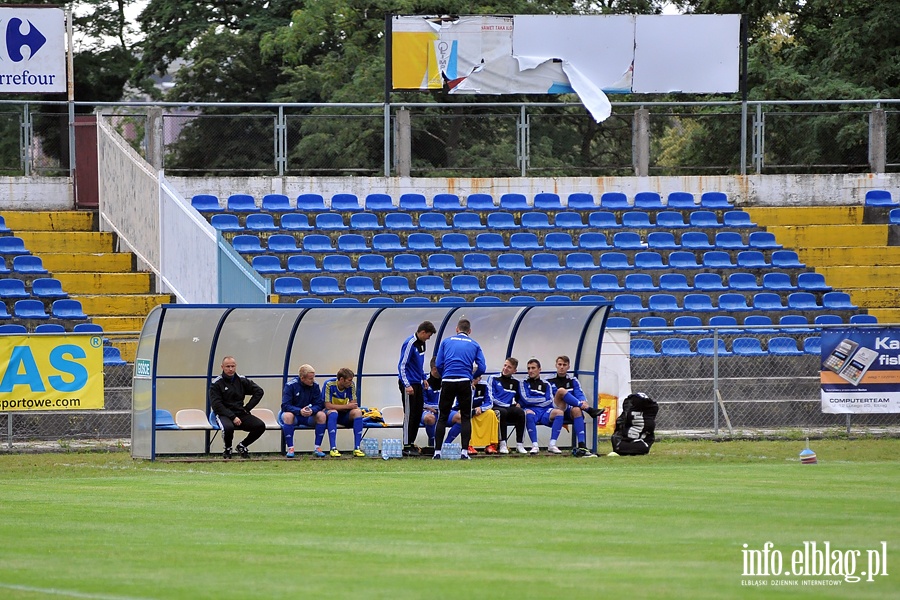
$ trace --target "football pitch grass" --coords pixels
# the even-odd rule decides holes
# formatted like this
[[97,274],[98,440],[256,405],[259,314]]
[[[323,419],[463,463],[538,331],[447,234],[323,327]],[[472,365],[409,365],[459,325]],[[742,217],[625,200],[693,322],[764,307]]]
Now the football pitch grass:
[[[135,461],[125,452],[0,455],[0,598],[194,599],[367,598],[403,599],[602,598],[900,598],[900,439],[812,440],[820,464],[800,465],[798,457],[803,441],[661,441],[647,457],[489,457],[468,461],[348,459],[261,459],[193,462]],[[873,581],[848,582],[843,576],[783,575],[806,541],[836,553],[846,575],[854,549],[860,551],[853,574],[867,570],[868,550],[885,559]],[[782,576],[746,576],[746,550],[763,550],[769,541],[768,565],[778,552],[783,558]]]

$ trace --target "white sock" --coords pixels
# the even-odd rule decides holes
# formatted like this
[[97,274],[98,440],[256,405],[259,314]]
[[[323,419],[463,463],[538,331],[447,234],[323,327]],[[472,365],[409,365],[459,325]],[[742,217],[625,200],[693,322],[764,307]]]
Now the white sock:
[[524,449],[524,443],[517,443],[517,448],[520,449]]
[[501,441],[499,447],[500,448],[502,449],[507,448],[507,442],[505,441]]
[[555,446],[557,445],[557,441],[553,439],[552,438],[549,442],[549,446]]

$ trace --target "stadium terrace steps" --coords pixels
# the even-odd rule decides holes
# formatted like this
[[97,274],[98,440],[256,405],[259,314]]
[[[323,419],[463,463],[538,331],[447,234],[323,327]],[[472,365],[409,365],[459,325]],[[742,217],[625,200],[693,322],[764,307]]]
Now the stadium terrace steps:
[[798,248],[833,247],[838,244],[843,247],[888,246],[888,229],[886,225],[869,225],[845,224],[843,225],[806,225],[768,226],[767,231],[773,233],[778,241],[786,247]]
[[766,228],[774,226],[826,225],[843,225],[852,224],[857,225],[863,223],[864,206],[806,206],[804,207],[742,207],[742,209],[749,213],[752,221]]
[[800,260],[817,267],[841,267],[845,266],[856,267],[860,265],[873,266],[889,266],[900,265],[900,246],[866,246],[864,247],[799,247],[798,252]]
[[71,231],[67,232],[53,231],[22,231],[16,230],[17,235],[24,241],[26,247],[36,254],[40,255],[39,249],[48,249],[60,253],[95,253],[114,252],[114,234],[110,232]]
[[100,253],[75,254],[69,253],[37,253],[41,258],[45,268],[54,273],[60,274],[65,272],[122,273],[131,271],[135,268],[136,262],[134,255],[130,253],[117,253],[112,251]]
[[147,272],[127,273],[80,272],[70,272],[66,273],[56,273],[55,277],[61,282],[64,290],[71,295],[90,294],[146,294],[151,292],[153,280],[151,274]]
[[92,211],[4,211],[3,214],[8,228],[19,232],[40,231],[64,231],[71,232],[75,231],[88,232],[97,230],[97,214]]

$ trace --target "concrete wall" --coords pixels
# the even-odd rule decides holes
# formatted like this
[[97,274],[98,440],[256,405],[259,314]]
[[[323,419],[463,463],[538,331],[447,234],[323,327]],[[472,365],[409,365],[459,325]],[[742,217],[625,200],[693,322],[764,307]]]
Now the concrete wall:
[[70,210],[74,208],[74,194],[70,178],[66,177],[0,177],[0,209],[11,210]]

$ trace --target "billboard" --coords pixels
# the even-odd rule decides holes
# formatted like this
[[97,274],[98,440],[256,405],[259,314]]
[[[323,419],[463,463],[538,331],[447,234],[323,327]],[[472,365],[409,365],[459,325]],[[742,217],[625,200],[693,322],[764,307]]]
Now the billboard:
[[0,8],[0,93],[59,93],[67,91],[65,38],[66,34],[65,16],[63,10],[56,8]]
[[900,413],[900,329],[894,328],[867,327],[855,329],[826,329],[821,336],[821,400],[823,412],[841,414]]

